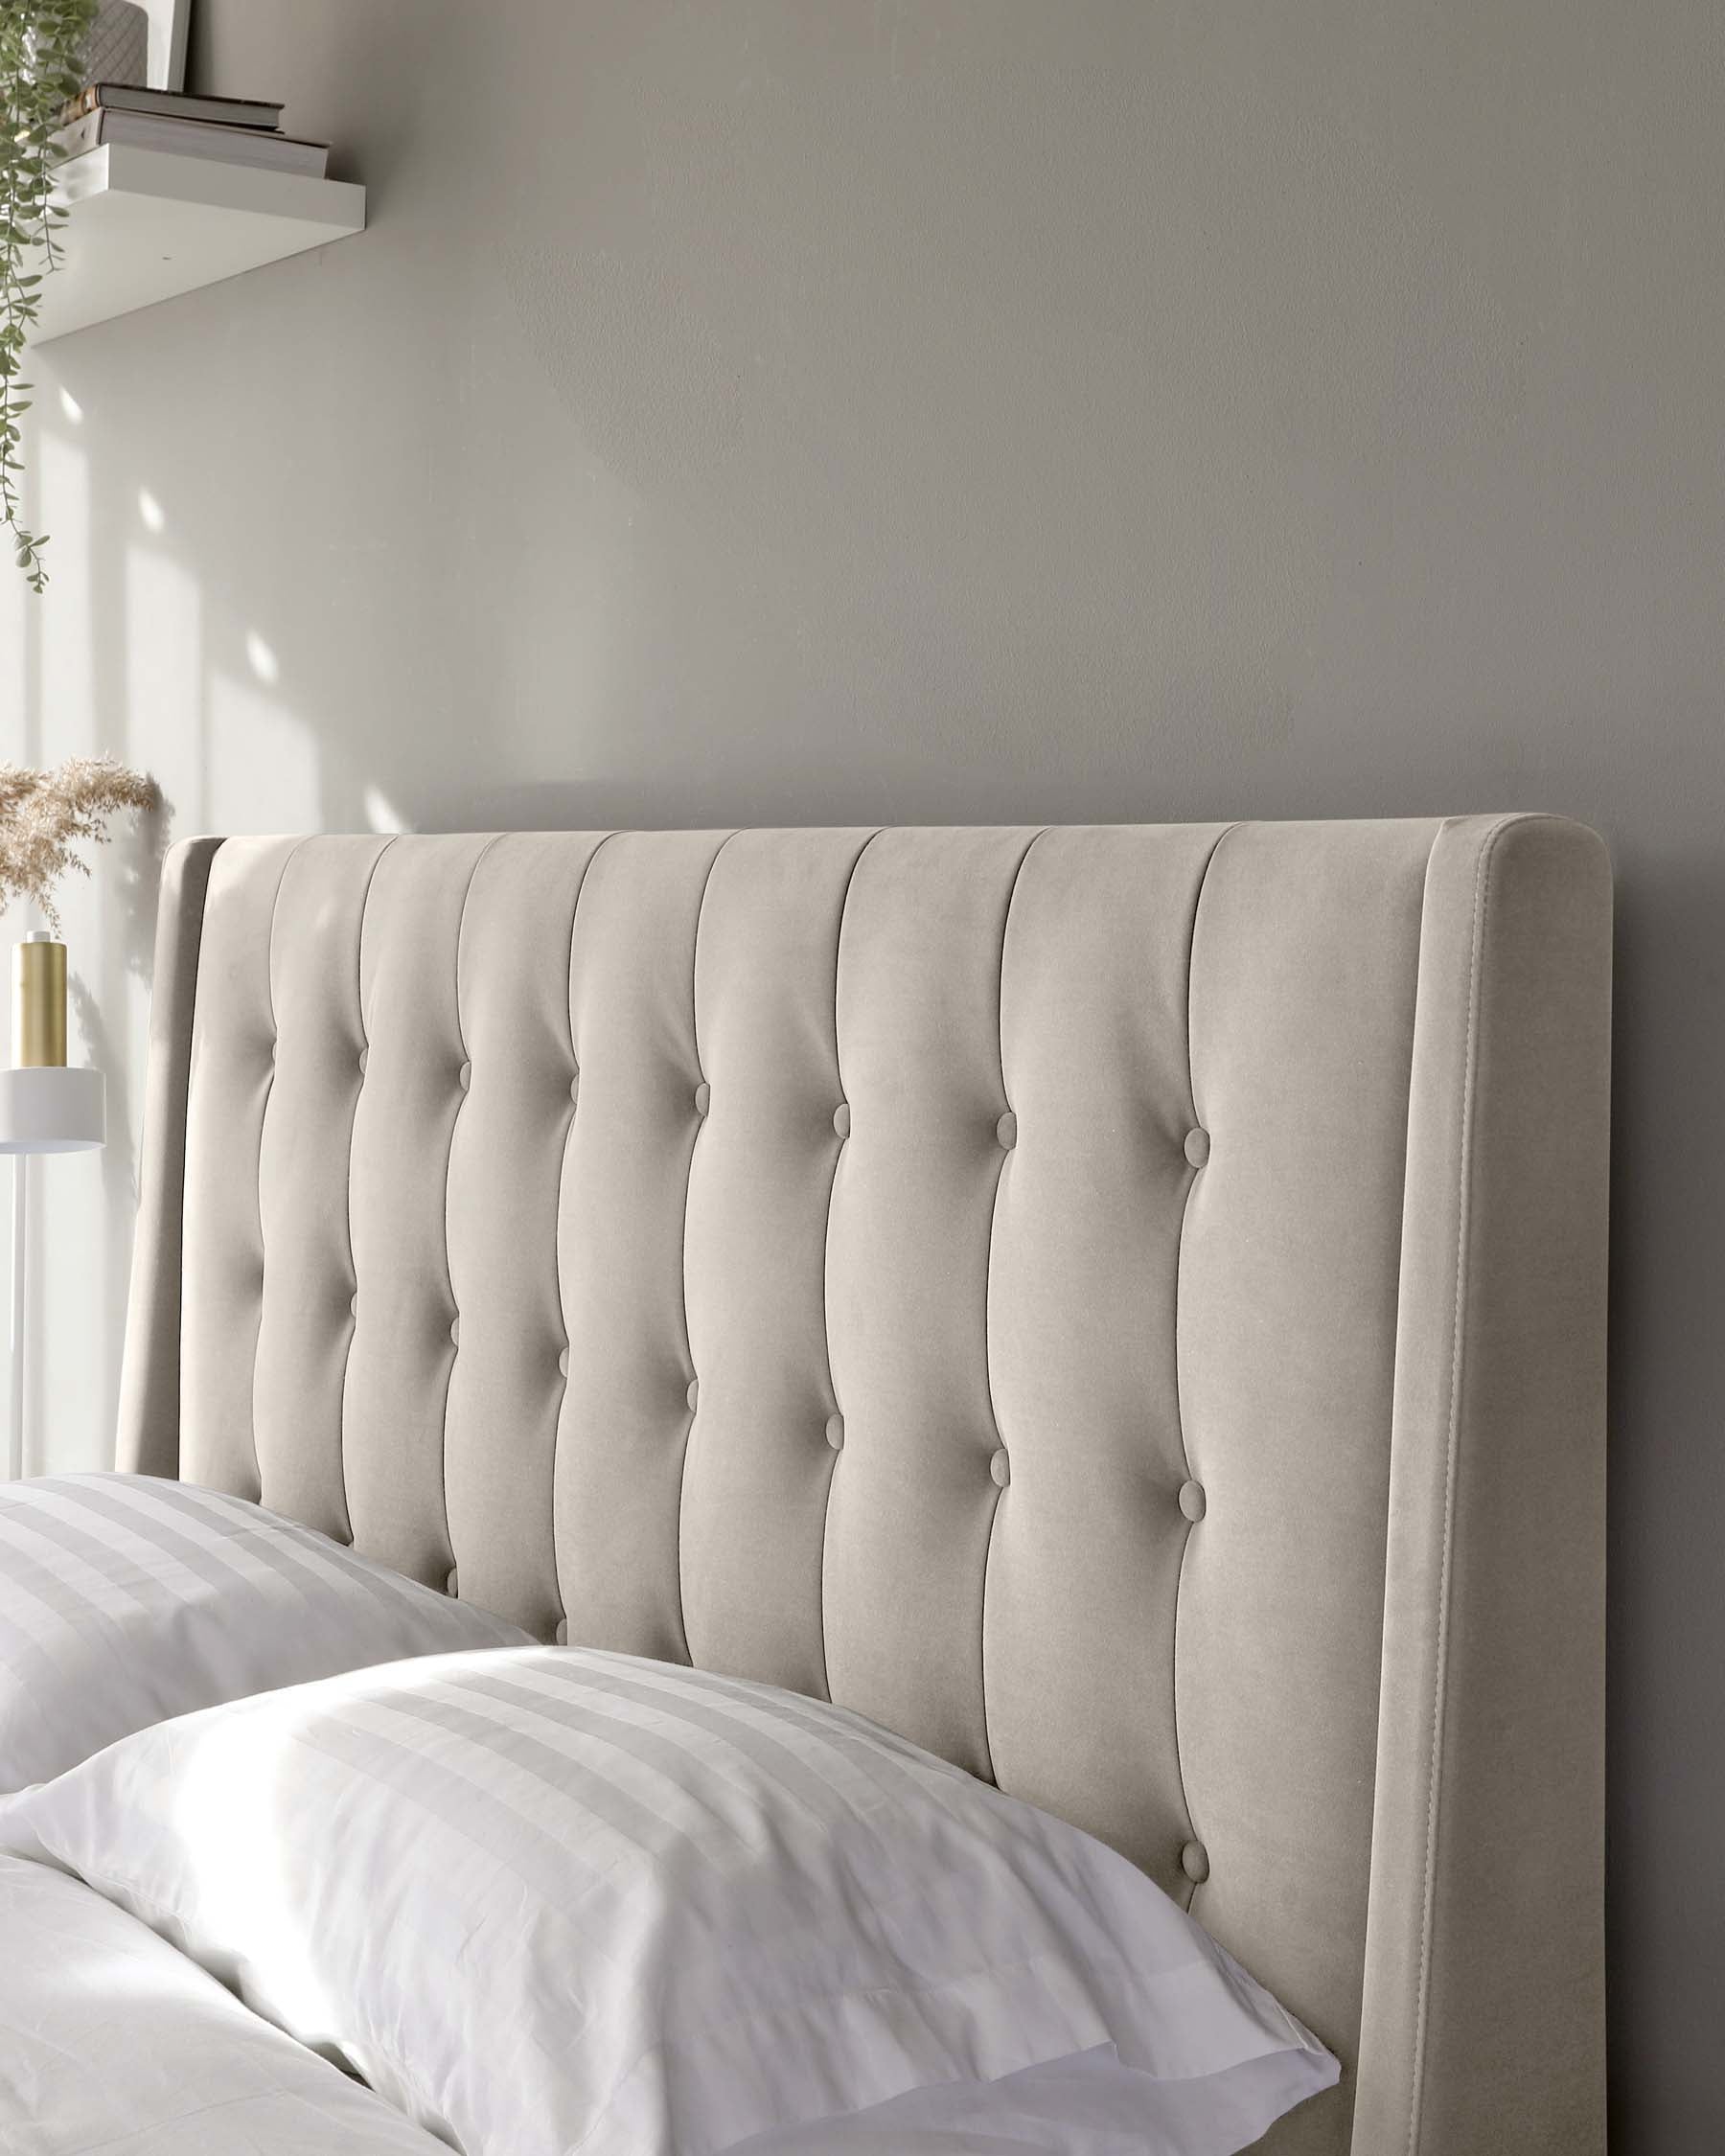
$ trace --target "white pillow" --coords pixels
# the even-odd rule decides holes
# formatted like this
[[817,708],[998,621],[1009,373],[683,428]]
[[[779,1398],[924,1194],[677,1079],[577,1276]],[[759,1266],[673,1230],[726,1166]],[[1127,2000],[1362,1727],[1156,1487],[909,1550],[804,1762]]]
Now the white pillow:
[[[0,1801],[0,1846],[62,1865],[150,1921],[290,2032],[337,2053],[418,2122],[484,2156],[711,2156],[747,2137],[842,2117],[934,2084],[986,2081],[1111,2043],[1127,2068],[1161,2080],[1218,2076],[1276,2053],[1288,2062],[1276,2111],[1334,2079],[1336,2062],[1141,1872],[1096,1842],[842,1711],[767,1687],[593,1651],[543,1648],[421,1661],[261,1697],[144,1732],[47,1786]],[[1214,2156],[1244,2142],[1209,2134],[1167,2144],[1172,2156]]]
[[0,1484],[0,1793],[50,1778],[116,1739],[169,1717],[285,1685],[421,1654],[528,1642],[522,1629],[406,1579],[310,1530],[231,1496],[151,1478],[94,1473]]
[[725,2156],[1225,2156],[1255,2145],[1274,2122],[1312,2092],[1312,2056],[1302,2052],[1272,2053],[1210,2076],[1162,2080],[1124,2066],[1109,2045],[984,2083],[951,2083],[916,2090],[842,2119],[780,2130],[735,2145]]
[[449,2156],[444,2147],[335,2069],[256,2018],[209,1976],[80,1883],[41,1866],[0,1857],[0,2147],[22,2156]]

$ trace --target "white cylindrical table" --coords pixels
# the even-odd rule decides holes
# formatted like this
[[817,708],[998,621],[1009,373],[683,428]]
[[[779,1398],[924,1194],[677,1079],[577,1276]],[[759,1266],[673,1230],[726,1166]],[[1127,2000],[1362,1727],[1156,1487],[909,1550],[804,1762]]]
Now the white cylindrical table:
[[12,1479],[21,1478],[24,1467],[24,1402],[29,1157],[34,1154],[67,1153],[100,1148],[105,1141],[104,1080],[101,1071],[58,1066],[0,1068],[0,1154],[13,1155],[11,1362],[11,1413],[7,1470]]

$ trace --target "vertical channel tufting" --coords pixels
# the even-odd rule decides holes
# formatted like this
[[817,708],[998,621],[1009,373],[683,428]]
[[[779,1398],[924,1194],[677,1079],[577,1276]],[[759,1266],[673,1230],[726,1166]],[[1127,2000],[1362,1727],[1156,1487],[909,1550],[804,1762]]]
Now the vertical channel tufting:
[[835,1166],[844,1144],[835,1124],[841,1092],[833,1013],[840,915],[866,832],[740,833],[716,863],[702,913],[697,996],[701,1067],[711,1087],[684,1218],[686,1321],[699,1401],[685,1458],[679,1523],[687,1644],[694,1661],[825,1694],[821,1560],[836,1405],[826,1342],[825,1234]]
[[[1043,833],[1038,831],[1025,847],[1013,873],[1001,919],[996,1005],[996,1045],[1000,1088],[1001,1116],[996,1135],[1001,1141],[984,1258],[983,1370],[997,1451],[994,1466],[996,1493],[990,1510],[988,1533],[985,1539],[978,1614],[978,1660],[979,1671],[984,1754],[989,1756],[988,1778],[994,1778],[988,1730],[987,1609],[994,1531],[1008,1484],[1000,1476],[1009,1473],[1010,1451],[1000,1420],[992,1374],[994,1247],[1001,1190],[1019,1135],[1006,1076],[1003,1027],[1006,960],[1014,905],[1026,864]],[[1011,1143],[1005,1142],[1005,1127],[1010,1119],[1012,1129]]]
[[[1187,1832],[1174,1747],[1172,1628],[1175,1584],[1184,1525],[1176,1498],[1184,1474],[1171,1342],[1179,1241],[1189,1173],[1182,1147],[1191,1124],[1185,996],[1189,927],[1216,828],[1047,830],[1020,878],[1000,986],[999,1054],[1017,1126],[1010,1171],[999,1189],[991,1255],[990,1344],[997,1412],[1010,1437],[1008,1497],[994,1518],[984,1622],[991,1756],[1000,1785],[1082,1823],[1129,1852],[1173,1893]],[[1102,1718],[1111,1732],[1104,1760],[1089,1734]]]
[[357,1064],[362,1036],[357,980],[359,925],[371,876],[390,840],[312,837],[299,843],[284,867],[271,915],[271,978],[276,1038],[273,1084],[259,1150],[260,1210],[267,1251],[268,1279],[257,1346],[253,1414],[263,1502],[334,1536],[349,1534],[343,1459],[347,1365],[352,1345],[354,1290],[350,1222],[351,1137],[361,1082]]
[[697,911],[724,833],[619,834],[594,860],[584,890],[571,971],[572,1032],[579,1045],[581,1103],[569,1133],[558,1249],[571,1360],[556,1477],[556,1536],[561,1592],[571,1640],[678,1661],[686,1659],[678,1543],[690,1378],[682,1280],[689,1155],[701,1116],[689,986]]
[[[1214,1144],[1190,1199],[1181,1253],[1178,1356],[1186,1443],[1206,1498],[1203,1523],[1189,1537],[1181,1584],[1178,1659],[1180,1761],[1208,1858],[1202,1921],[1229,1946],[1250,1942],[1254,1972],[1289,2004],[1324,1999],[1338,2028],[1357,2027],[1371,1841],[1400,1248],[1414,1015],[1430,826],[1386,823],[1350,825],[1344,848],[1326,827],[1240,825],[1217,854],[1207,878],[1191,975],[1191,1054]],[[1287,1862],[1289,1822],[1310,1822],[1297,1868]],[[1322,1716],[1289,1714],[1289,1701],[1323,1700]]]
[[[870,845],[852,883],[839,1006],[850,1114],[845,1165],[832,1195],[828,1273],[832,1379],[844,1407],[842,1472],[833,1479],[826,1539],[826,1660],[834,1697],[978,1772],[987,1772],[978,1608],[997,1488],[990,1470],[998,1450],[987,1376],[985,1266],[1000,1158],[1000,925],[1029,833],[977,829],[884,831]],[[890,1571],[899,1592],[884,1599],[879,1583]]]
[[501,836],[474,869],[462,919],[459,956],[460,1068],[452,1075],[463,1104],[450,1135],[447,1204],[450,1298],[460,1325],[446,1405],[445,1478],[450,1546],[460,1594],[549,1638],[561,1619],[551,1524],[567,1337],[557,1267],[562,1173],[575,1104],[567,958],[585,876],[601,841],[594,836]]
[[256,1366],[264,1313],[261,1152],[265,1106],[273,1077],[269,936],[281,878],[298,840],[245,838],[226,841],[212,865],[199,947],[188,1087],[181,1273],[180,1472],[188,1479],[257,1498]]
[[465,1051],[456,1005],[458,925],[488,837],[401,837],[377,865],[368,899],[361,992],[366,1067],[352,1128],[351,1227],[354,1270],[358,1285],[347,1377],[347,1488],[356,1546],[431,1586],[446,1588],[455,1562],[450,1545],[444,1438],[451,1351],[447,1174]]

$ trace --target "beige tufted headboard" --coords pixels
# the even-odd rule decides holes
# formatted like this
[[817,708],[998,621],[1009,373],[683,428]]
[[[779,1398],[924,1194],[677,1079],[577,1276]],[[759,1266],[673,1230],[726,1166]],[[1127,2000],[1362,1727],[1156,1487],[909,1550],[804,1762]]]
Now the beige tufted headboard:
[[1278,2156],[1587,2156],[1603,2148],[1600,1948],[1603,1409],[1610,873],[1598,837],[1558,818],[1482,817],[1428,823],[196,839],[171,857],[161,906],[146,1151],[119,1461],[240,1491],[550,1635],[753,1675],[840,1700],[1115,1842],[1180,1898],[1345,2057],[1345,2083],[1271,2137]]

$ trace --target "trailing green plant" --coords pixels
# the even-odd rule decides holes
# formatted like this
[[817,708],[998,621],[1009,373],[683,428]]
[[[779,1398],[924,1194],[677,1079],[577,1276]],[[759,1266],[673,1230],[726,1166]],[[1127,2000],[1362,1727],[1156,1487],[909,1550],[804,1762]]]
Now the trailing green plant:
[[58,232],[67,209],[53,200],[54,141],[67,103],[80,89],[80,58],[98,9],[98,0],[0,0],[0,524],[10,532],[17,565],[38,595],[48,582],[41,557],[47,537],[29,530],[22,518],[21,417],[30,408],[29,384],[20,376],[26,338],[40,310],[42,279],[58,265],[62,250]]

